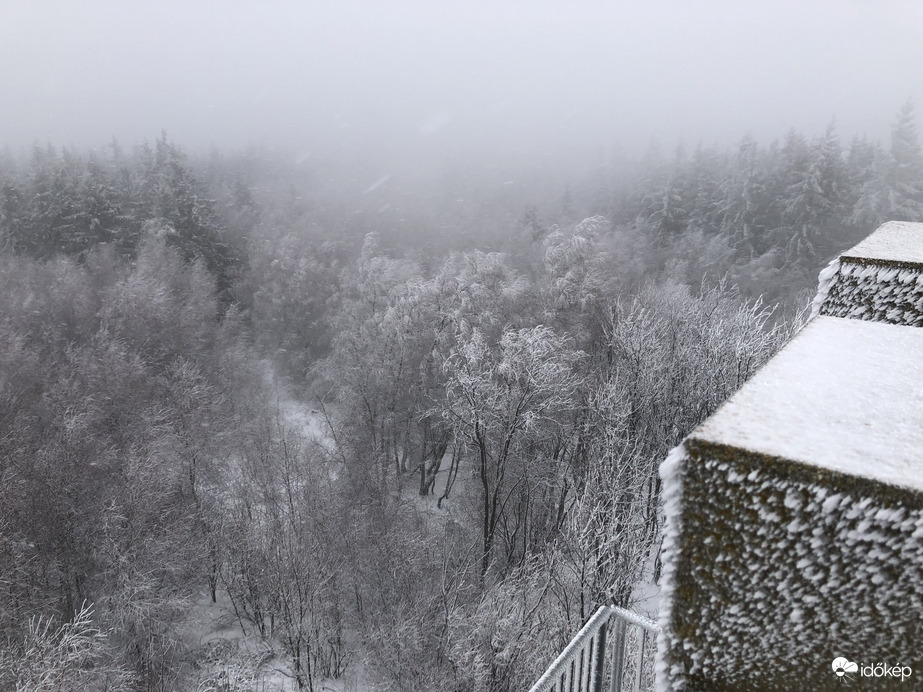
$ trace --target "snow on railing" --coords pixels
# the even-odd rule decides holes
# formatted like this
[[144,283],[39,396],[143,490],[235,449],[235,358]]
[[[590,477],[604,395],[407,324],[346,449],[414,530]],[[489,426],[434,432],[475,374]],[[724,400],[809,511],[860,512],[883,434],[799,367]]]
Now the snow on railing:
[[[649,619],[618,607],[606,605],[597,610],[528,692],[602,692],[605,680],[607,635],[612,631],[611,668],[609,678],[611,692],[623,692],[622,684],[625,670],[626,631],[629,624],[639,627],[646,632],[659,633],[660,627]],[[644,636],[639,658],[644,656]]]

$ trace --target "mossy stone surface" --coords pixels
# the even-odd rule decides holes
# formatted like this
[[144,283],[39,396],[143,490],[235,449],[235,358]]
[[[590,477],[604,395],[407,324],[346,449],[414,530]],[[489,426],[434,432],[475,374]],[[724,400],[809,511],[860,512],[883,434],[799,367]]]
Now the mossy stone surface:
[[[923,677],[923,493],[703,440],[687,439],[682,481],[681,530],[672,587],[672,621],[667,624],[667,663],[674,673],[667,689],[716,690],[842,690],[842,680],[834,675],[830,663],[839,656],[866,663],[883,662],[910,666]],[[914,689],[913,683],[876,681],[873,689]]]

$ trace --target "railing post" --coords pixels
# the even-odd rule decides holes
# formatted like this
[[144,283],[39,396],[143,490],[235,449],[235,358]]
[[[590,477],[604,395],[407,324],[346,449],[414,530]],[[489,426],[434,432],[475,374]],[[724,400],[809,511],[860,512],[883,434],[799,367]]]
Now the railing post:
[[603,676],[605,665],[606,644],[608,624],[604,623],[600,628],[596,636],[595,660],[593,663],[593,675],[590,687],[590,692],[602,692]]
[[624,669],[624,658],[627,621],[621,617],[616,617],[613,628],[613,649],[612,672],[610,684],[610,692],[621,692],[622,688],[622,681]]
[[[600,606],[534,685],[529,692],[603,692],[606,665],[607,639],[614,639],[610,691],[620,692],[622,688],[627,625],[631,624],[645,631],[657,632],[661,629],[648,618],[614,606]],[[617,621],[612,625],[613,618]]]

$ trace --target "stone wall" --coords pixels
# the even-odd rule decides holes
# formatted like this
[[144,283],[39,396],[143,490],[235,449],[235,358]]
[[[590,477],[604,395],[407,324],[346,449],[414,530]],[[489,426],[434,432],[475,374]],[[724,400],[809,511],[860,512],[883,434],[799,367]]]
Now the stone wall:
[[897,690],[923,689],[923,328],[923,267],[923,224],[886,225],[823,273],[813,320],[746,385],[675,449],[661,467],[666,519],[657,681],[661,690],[839,690],[849,683],[854,689]]

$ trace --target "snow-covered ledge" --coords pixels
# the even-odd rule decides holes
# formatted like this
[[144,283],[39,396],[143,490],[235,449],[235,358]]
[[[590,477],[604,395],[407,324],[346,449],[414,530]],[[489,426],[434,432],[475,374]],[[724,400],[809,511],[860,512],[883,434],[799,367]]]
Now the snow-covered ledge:
[[914,326],[923,326],[923,223],[887,222],[868,237],[833,261],[821,272],[819,289],[813,305],[812,316],[825,315],[886,322]]
[[[868,676],[874,689],[916,689],[923,676],[923,328],[823,315],[814,319],[733,397],[671,453],[662,466],[667,520],[664,559],[664,587],[657,678],[661,690],[840,690],[845,678],[860,686]],[[856,664],[835,672],[833,662],[841,657]]]

